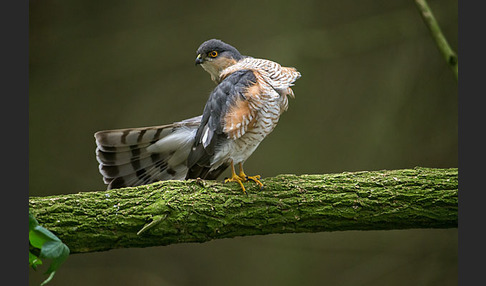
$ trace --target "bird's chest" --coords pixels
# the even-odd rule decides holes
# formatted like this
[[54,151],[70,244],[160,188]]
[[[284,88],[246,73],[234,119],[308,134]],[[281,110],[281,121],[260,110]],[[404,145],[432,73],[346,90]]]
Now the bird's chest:
[[269,101],[260,108],[257,113],[256,119],[253,126],[247,132],[242,138],[246,135],[250,138],[260,139],[260,141],[273,131],[277,124],[280,116],[283,111],[282,106],[281,100],[279,97],[277,100],[273,100]]
[[282,100],[279,98],[267,102],[257,112],[255,120],[251,128],[248,129],[244,135],[236,139],[229,140],[226,148],[228,152],[228,156],[236,163],[245,161],[256,149],[263,139],[273,131],[277,124],[280,116],[283,111],[283,105]]

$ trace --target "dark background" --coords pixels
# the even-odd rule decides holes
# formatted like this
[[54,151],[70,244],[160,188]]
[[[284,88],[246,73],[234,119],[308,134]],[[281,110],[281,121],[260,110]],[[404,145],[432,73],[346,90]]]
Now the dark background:
[[[279,125],[245,164],[245,171],[266,177],[284,173],[296,174],[426,167],[458,167],[458,84],[438,50],[413,1],[260,1],[237,2],[189,1],[30,1],[29,14],[29,196],[42,196],[105,189],[97,167],[93,134],[98,130],[166,124],[200,114],[210,92],[214,86],[206,72],[194,66],[195,52],[200,43],[211,38],[219,38],[237,47],[243,54],[274,60],[285,66],[294,66],[303,74],[294,87],[296,98],[290,101],[289,111],[281,117]],[[423,285],[457,285],[457,229],[442,230],[354,231],[311,234],[272,235],[219,240],[201,244],[185,244],[139,249],[124,249],[70,256],[49,285]],[[458,1],[444,0],[429,3],[447,39],[456,52],[458,43]],[[42,268],[29,274],[30,285],[38,285],[45,277]]]

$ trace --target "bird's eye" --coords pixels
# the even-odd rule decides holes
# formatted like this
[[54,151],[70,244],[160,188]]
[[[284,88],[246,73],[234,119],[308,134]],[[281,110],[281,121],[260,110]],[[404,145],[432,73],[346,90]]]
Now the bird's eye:
[[214,58],[218,56],[218,52],[216,51],[211,51],[209,54],[210,57]]

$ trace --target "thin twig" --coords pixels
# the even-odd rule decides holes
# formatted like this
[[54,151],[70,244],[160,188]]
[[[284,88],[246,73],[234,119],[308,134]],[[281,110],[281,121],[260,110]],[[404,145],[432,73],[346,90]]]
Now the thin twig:
[[415,0],[416,3],[419,10],[437,45],[439,49],[443,55],[448,65],[454,73],[456,80],[458,80],[458,59],[456,53],[452,49],[448,43],[441,30],[435,18],[426,1],[427,0]]

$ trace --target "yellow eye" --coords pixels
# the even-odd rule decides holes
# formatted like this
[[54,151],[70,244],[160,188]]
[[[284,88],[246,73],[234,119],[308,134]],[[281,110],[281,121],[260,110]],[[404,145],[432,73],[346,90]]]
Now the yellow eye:
[[217,57],[218,56],[218,52],[216,51],[211,51],[208,55],[213,58]]

